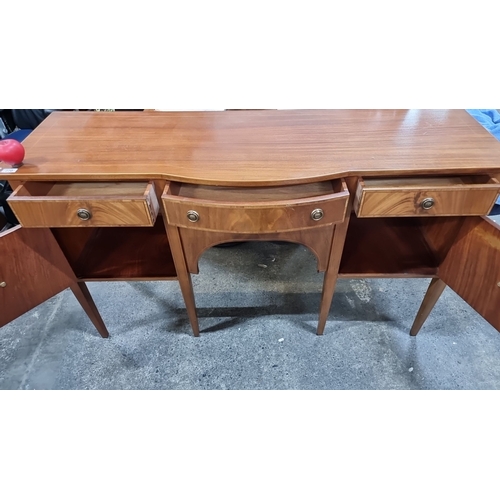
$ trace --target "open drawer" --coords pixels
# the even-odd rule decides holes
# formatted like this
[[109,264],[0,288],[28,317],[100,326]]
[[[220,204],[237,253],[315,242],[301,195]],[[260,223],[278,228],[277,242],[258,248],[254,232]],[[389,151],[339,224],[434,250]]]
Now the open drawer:
[[487,175],[475,176],[392,178],[377,179],[369,178],[359,179],[354,202],[354,209],[358,217],[391,217],[436,216],[486,215],[490,212],[500,191],[500,183],[494,178]]
[[349,193],[344,180],[338,179],[331,181],[280,187],[227,187],[205,186],[171,182],[166,187],[162,197],[168,224],[180,227],[212,231],[246,233],[269,233],[310,228],[342,222],[345,216]]
[[159,211],[159,205],[153,182],[27,182],[19,186],[7,200],[22,226],[27,227],[94,227],[117,226],[153,226]]

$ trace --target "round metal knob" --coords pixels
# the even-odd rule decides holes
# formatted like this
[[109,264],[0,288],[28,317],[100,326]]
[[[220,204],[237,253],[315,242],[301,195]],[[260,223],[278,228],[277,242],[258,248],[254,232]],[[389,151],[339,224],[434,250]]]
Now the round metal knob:
[[6,282],[0,282],[0,287],[5,288],[7,286]]
[[435,200],[432,198],[425,198],[421,203],[421,207],[426,210],[427,210],[431,209],[434,205],[435,204]]
[[91,212],[85,209],[79,209],[77,212],[77,216],[82,220],[86,221],[91,219],[92,215]]
[[311,213],[311,219],[315,221],[318,221],[322,219],[324,215],[324,214],[323,210],[318,208],[319,209],[314,209]]
[[193,210],[189,210],[187,213],[187,217],[189,221],[194,223],[198,221],[199,221],[200,216],[199,215],[196,211]]

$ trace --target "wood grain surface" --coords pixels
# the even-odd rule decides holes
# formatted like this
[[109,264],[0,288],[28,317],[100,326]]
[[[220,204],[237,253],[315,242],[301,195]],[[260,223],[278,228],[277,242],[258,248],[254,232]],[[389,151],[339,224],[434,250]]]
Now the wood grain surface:
[[99,228],[58,228],[52,230],[60,246],[77,277],[81,280],[89,281],[108,280],[161,280],[176,279],[176,272],[173,262],[169,244],[161,215],[153,227],[121,227]]
[[456,240],[459,231],[466,218],[465,217],[437,217],[423,218],[419,219],[420,225],[419,229],[422,233],[427,244],[432,251],[436,259],[438,266],[443,262],[449,250]]
[[179,232],[183,246],[186,250],[184,253],[188,271],[194,274],[198,274],[199,270],[198,263],[201,256],[208,248],[222,243],[250,241],[284,241],[296,243],[303,245],[311,251],[317,260],[317,269],[321,272],[326,271],[328,265],[335,225],[332,224],[316,228],[268,234],[242,233],[229,233],[210,231],[194,231],[187,228],[179,228]]
[[29,229],[17,226],[0,234],[0,254],[1,258],[0,279],[0,327],[4,325],[67,288],[70,287],[81,305],[102,337],[107,338],[109,334],[90,294],[84,282],[78,284],[74,273],[49,229]]
[[227,233],[212,231],[202,231],[167,225],[167,229],[171,243],[172,253],[177,269],[181,269],[178,276],[190,320],[195,336],[199,335],[199,329],[196,314],[195,302],[190,273],[195,273],[199,271],[198,262],[201,255],[206,249],[217,244],[233,241],[264,240],[288,241],[301,244],[309,248],[317,258],[318,271],[325,271],[324,282],[320,304],[319,318],[317,330],[318,336],[323,333],[331,304],[338,274],[338,269],[349,219],[338,225],[333,224],[317,228],[272,233],[272,235],[260,233]]
[[[162,198],[168,223],[178,227],[223,232],[246,233],[275,233],[322,226],[344,221],[349,194],[345,183],[338,181],[328,181],[324,183],[315,183],[307,186],[317,186],[317,190],[305,189],[303,185],[291,186],[284,188],[254,188],[236,189],[238,196],[237,202],[231,189],[218,188],[184,189],[176,183],[171,183],[166,188]],[[199,216],[199,220],[193,223],[187,218],[188,211],[195,211]],[[322,210],[323,217],[314,221],[311,215],[314,210]],[[193,197],[186,197],[188,193]]]
[[465,220],[462,226],[457,238],[439,269],[438,276],[452,289],[500,332],[500,226],[486,217],[470,217]]
[[49,229],[25,229],[20,226],[1,233],[0,240],[0,251],[1,259],[0,282],[5,283],[5,287],[0,287],[0,327],[67,288],[75,281],[73,273],[67,264]]
[[271,110],[267,111],[177,112],[123,112],[119,113],[57,112],[50,115],[23,143],[26,150],[25,164],[16,173],[8,174],[9,179],[64,180],[107,180],[162,179],[212,185],[255,186],[302,183],[358,175],[368,176],[485,173],[500,172],[500,143],[463,110]]
[[[354,207],[358,217],[409,217],[420,216],[427,217],[461,215],[487,215],[491,210],[500,192],[500,183],[494,178],[487,176],[468,176],[464,177],[436,178],[432,177],[414,178],[364,179],[359,181],[355,199]],[[433,201],[433,206],[428,209],[422,208],[422,202],[427,199]]]
[[[153,226],[159,210],[159,205],[153,184],[144,182],[140,183],[119,182],[115,183],[66,183],[26,182],[18,187],[7,200],[20,223],[25,227],[81,227],[130,226]],[[80,219],[76,213],[81,209],[87,210],[91,217],[87,220]]]
[[421,220],[417,218],[358,218],[352,213],[350,220],[342,256],[339,273],[344,278],[369,277],[436,277],[438,263],[435,253],[426,240],[421,227]]
[[428,288],[413,324],[410,330],[410,335],[415,336],[417,335],[439,298],[446,287],[446,284],[440,279],[435,277],[431,281]]

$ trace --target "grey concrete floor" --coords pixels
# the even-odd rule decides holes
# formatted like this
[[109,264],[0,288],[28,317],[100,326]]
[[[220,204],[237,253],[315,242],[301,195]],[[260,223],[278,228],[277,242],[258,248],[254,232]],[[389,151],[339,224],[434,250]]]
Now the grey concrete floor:
[[429,281],[425,279],[383,279],[339,280],[324,335],[315,335],[323,274],[316,272],[316,260],[309,251],[299,245],[249,242],[230,248],[212,248],[200,260],[200,274],[193,277],[201,331],[201,338],[193,338],[177,282],[122,282],[90,283],[89,287],[110,333],[110,339],[101,339],[71,292],[67,290],[0,329],[0,389],[500,389],[500,334],[452,291],[446,289],[418,336],[412,339],[408,333]]

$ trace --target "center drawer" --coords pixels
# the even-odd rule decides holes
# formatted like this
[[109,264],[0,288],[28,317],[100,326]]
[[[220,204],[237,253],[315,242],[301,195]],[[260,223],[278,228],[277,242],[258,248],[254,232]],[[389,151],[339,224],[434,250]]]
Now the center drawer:
[[172,182],[166,185],[162,198],[168,223],[174,226],[212,231],[243,233],[269,233],[309,228],[338,223],[344,220],[349,194],[346,184],[342,179],[331,181],[282,187],[238,188],[194,185]]
[[386,217],[487,215],[491,210],[500,191],[500,184],[495,178],[485,175],[480,176],[471,176],[408,178],[367,178],[359,179],[354,202],[354,209],[358,217]]
[[153,226],[159,211],[159,205],[153,182],[136,182],[27,182],[20,185],[7,200],[22,226],[27,227],[95,227],[118,226]]

